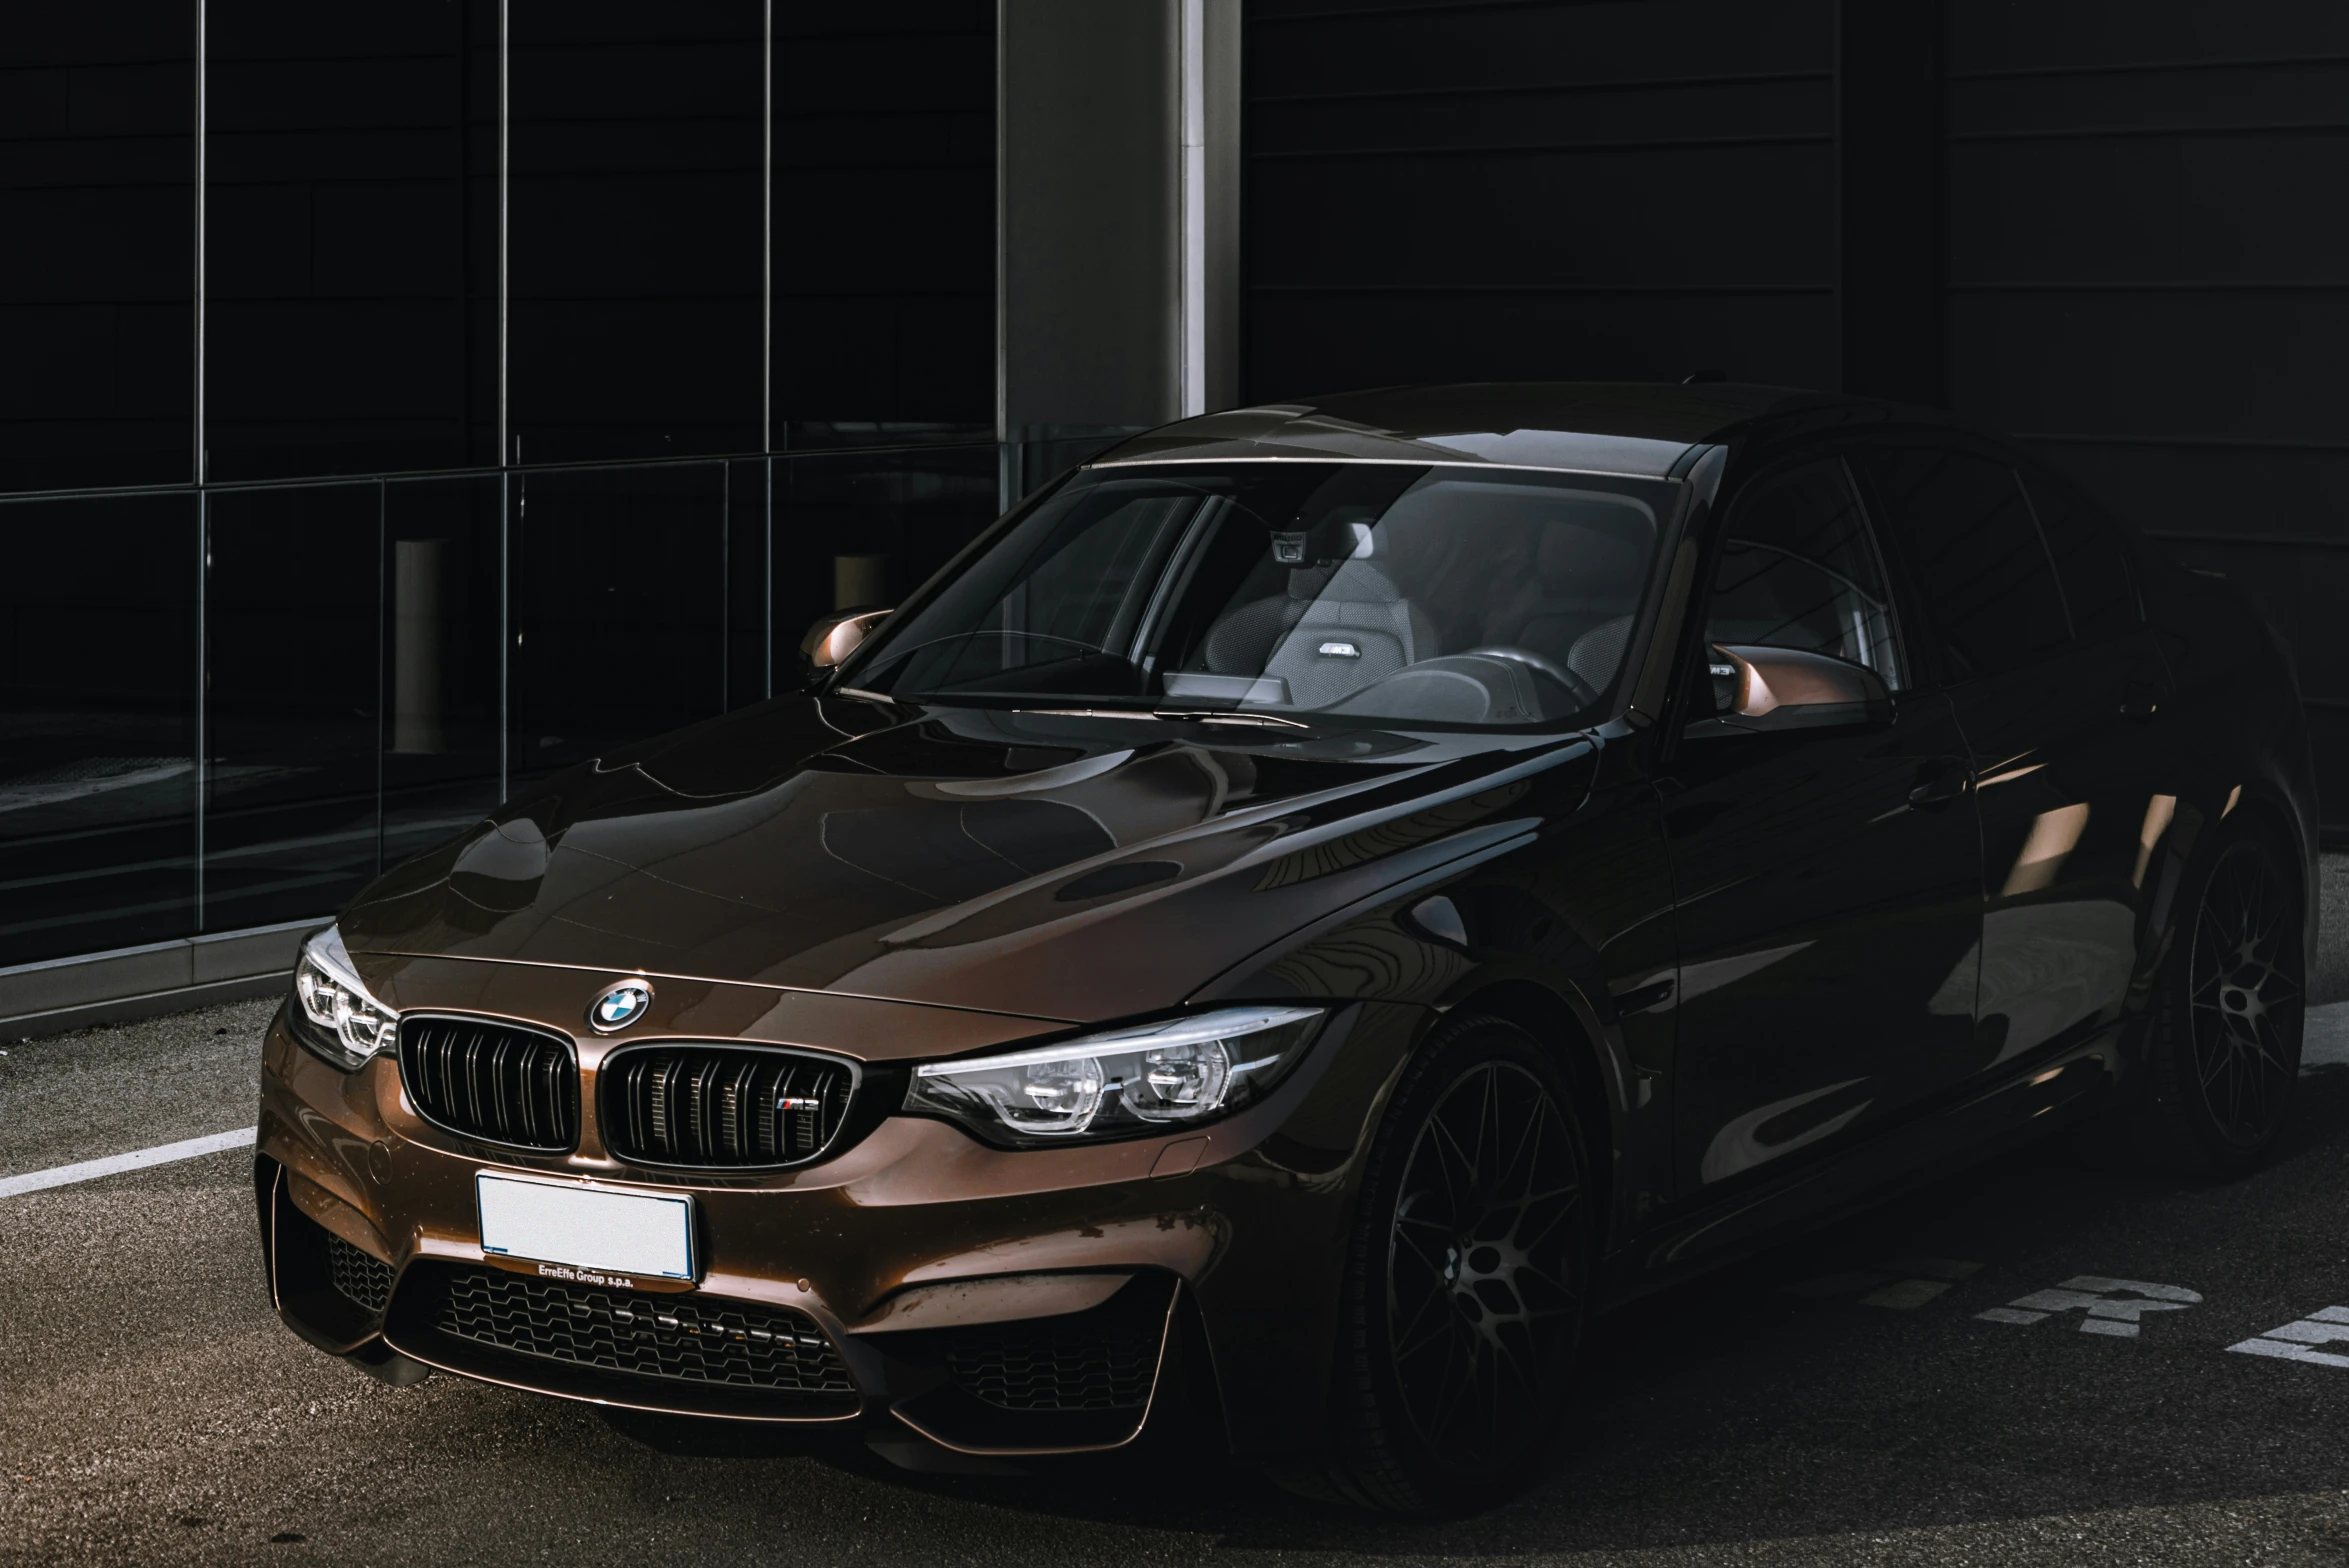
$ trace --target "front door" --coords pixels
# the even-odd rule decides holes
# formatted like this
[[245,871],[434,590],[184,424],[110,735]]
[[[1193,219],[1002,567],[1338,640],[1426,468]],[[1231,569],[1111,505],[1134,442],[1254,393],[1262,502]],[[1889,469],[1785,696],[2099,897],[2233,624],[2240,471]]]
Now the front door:
[[1909,553],[1923,600],[1937,628],[1955,714],[1972,749],[1983,838],[1982,951],[1977,1037],[1959,1067],[1965,1078],[1991,1075],[2090,1038],[2118,1021],[2136,961],[2138,893],[2175,802],[2160,789],[2165,668],[2138,610],[2123,543],[2090,504],[2052,476],[2037,475],[2027,489],[2010,463],[1991,453],[1943,443],[1883,451],[1859,463],[1897,545]]
[[1679,945],[1676,1161],[1683,1195],[1712,1196],[1884,1127],[1947,1082],[1948,1066],[1972,1037],[1978,956],[1980,860],[1966,747],[1947,698],[1917,681],[1877,547],[1842,459],[1830,457],[1763,475],[1734,502],[1714,556],[1703,628],[1707,644],[1761,644],[1823,653],[1874,669],[1895,693],[1892,721],[1844,730],[1681,737],[1664,775]]

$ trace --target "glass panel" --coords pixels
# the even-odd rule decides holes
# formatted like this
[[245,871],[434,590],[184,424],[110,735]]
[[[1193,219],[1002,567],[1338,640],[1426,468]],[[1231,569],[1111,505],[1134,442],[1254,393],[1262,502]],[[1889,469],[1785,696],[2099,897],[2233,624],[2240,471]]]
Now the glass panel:
[[2058,570],[2075,633],[2082,641],[2095,642],[2127,635],[2143,624],[2129,546],[2113,520],[2071,484],[2041,469],[2028,474],[2027,487],[2033,507]]
[[768,500],[772,462],[762,457],[728,464],[727,584],[728,628],[725,705],[731,709],[762,700],[769,694],[766,601],[770,579],[768,564]]
[[1656,555],[1659,513],[1676,499],[1665,484],[1607,476],[1295,462],[1086,469],[1006,526],[985,549],[882,626],[877,643],[843,670],[848,683],[917,700],[1104,701],[1117,705],[1312,714],[1337,721],[1480,726],[1546,722],[1597,707],[1618,676]]
[[192,475],[193,327],[193,7],[179,0],[130,0],[103,6],[16,6],[0,38],[0,248],[0,490],[184,481]]
[[761,444],[763,20],[758,0],[682,0],[654,7],[618,0],[516,6],[510,31],[510,393],[517,462],[756,451]]
[[198,503],[192,494],[11,503],[0,507],[0,554],[10,565],[0,582],[0,965],[182,937],[194,930],[195,612],[199,582]]
[[816,619],[839,608],[899,602],[996,518],[999,462],[991,445],[922,451],[802,456],[776,462],[772,600],[775,690],[796,687],[806,673],[798,651],[801,638]]
[[2032,515],[2011,468],[1991,460],[1949,448],[1918,448],[1872,454],[1864,461],[1888,514],[1890,529],[1908,551],[1918,587],[1941,637],[1955,678],[2018,668],[2066,644],[2070,634],[2059,589]]
[[778,443],[790,447],[894,444],[923,439],[963,439],[994,424],[995,331],[995,7],[986,0],[875,0],[851,9],[777,5],[774,15],[774,413]]
[[718,712],[723,702],[727,464],[701,464],[519,475],[512,555],[511,742],[508,777],[514,790],[533,777]]
[[361,485],[212,494],[209,513],[207,750],[203,928],[216,932],[330,914],[376,874],[378,849],[377,754],[380,487]]
[[500,591],[503,479],[488,477],[387,483],[381,564],[384,591],[380,651],[386,717],[383,727],[383,865],[395,864],[476,822],[500,800]]
[[1765,480],[1738,500],[1716,568],[1705,633],[1708,643],[1789,648],[1830,655],[1877,671],[1894,691],[1903,686],[1889,598],[1876,550],[1839,461],[1813,463]]
[[421,5],[384,0],[322,6],[303,0],[211,0],[208,13],[207,438],[211,479],[454,467],[496,460],[496,7],[488,2]]

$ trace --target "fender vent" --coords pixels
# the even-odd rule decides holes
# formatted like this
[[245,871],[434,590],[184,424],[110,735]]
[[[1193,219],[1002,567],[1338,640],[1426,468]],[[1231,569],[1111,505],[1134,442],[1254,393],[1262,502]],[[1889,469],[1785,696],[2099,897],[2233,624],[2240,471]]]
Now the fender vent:
[[1027,1412],[1137,1410],[1147,1404],[1155,1382],[1165,1326],[1166,1306],[1148,1291],[1130,1288],[1109,1304],[1080,1315],[960,1331],[945,1356],[952,1382],[983,1403],[1000,1409]]
[[617,1052],[599,1068],[599,1128],[606,1147],[619,1158],[644,1164],[731,1168],[788,1166],[815,1160],[829,1148],[841,1129],[856,1085],[856,1069],[842,1061],[771,1048],[649,1045]]

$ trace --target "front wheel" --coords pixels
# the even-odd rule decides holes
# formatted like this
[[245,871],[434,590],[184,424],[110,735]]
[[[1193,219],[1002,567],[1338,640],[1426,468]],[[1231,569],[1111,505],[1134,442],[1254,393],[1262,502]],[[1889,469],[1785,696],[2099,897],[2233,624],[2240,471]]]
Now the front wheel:
[[1588,1291],[1594,1224],[1588,1189],[1589,1158],[1568,1080],[1555,1054],[1511,1024],[1482,1017],[1447,1023],[1405,1073],[1373,1144],[1344,1287],[1334,1471],[1339,1490],[1372,1505],[1419,1513],[1459,1513],[1491,1504],[1521,1488],[1544,1456],[1559,1425]]

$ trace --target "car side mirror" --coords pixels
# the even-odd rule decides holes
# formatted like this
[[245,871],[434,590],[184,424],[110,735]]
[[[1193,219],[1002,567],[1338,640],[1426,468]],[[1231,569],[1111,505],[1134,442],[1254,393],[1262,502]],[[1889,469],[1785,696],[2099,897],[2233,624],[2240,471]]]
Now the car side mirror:
[[1710,649],[1712,682],[1724,711],[1688,724],[1685,734],[1695,736],[1853,727],[1886,722],[1892,714],[1891,692],[1876,672],[1834,657],[1799,650],[1751,645],[1715,645]]
[[892,610],[885,608],[856,609],[828,615],[817,620],[802,640],[800,650],[813,668],[828,669],[843,663]]

